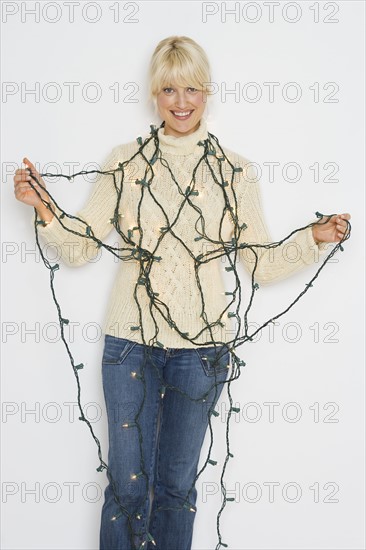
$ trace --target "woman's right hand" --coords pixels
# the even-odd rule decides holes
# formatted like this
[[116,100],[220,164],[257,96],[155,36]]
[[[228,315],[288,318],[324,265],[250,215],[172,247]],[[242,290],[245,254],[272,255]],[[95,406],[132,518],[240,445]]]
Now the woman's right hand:
[[15,171],[14,182],[14,191],[16,199],[37,209],[41,216],[45,214],[43,219],[47,218],[48,220],[52,219],[53,215],[52,213],[42,201],[37,192],[33,189],[29,183],[31,181],[34,187],[45,201],[50,202],[49,196],[36,182],[30,175],[30,173],[34,175],[42,186],[46,187],[44,180],[40,176],[34,165],[30,162],[28,158],[24,157],[23,162],[27,167],[23,169],[18,169]]

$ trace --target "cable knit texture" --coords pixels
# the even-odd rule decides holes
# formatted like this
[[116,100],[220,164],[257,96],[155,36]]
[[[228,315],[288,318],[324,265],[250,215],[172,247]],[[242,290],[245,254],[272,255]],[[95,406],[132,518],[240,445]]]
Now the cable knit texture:
[[[198,142],[208,138],[206,120],[202,118],[199,128],[187,136],[178,137],[164,134],[164,127],[158,129],[160,149],[177,182],[173,180],[167,167],[158,160],[153,166],[155,176],[148,189],[135,183],[136,179],[144,179],[146,163],[139,154],[126,167],[121,201],[119,209],[121,230],[125,233],[137,226],[139,217],[142,237],[141,247],[161,257],[161,261],[154,261],[150,273],[151,287],[162,303],[158,304],[163,314],[167,314],[164,304],[168,306],[172,318],[181,332],[187,333],[194,343],[187,340],[168,324],[157,308],[152,307],[144,285],[135,285],[141,276],[139,260],[121,261],[110,299],[104,326],[104,333],[148,344],[155,333],[154,318],[159,328],[157,339],[167,348],[192,348],[207,342],[225,342],[233,339],[233,328],[226,314],[236,308],[235,301],[228,310],[229,299],[223,292],[235,289],[234,275],[229,280],[230,289],[224,287],[225,266],[229,266],[227,258],[217,258],[199,266],[198,272],[207,319],[211,324],[220,318],[224,326],[216,326],[209,332],[202,317],[203,305],[190,252],[196,257],[220,247],[203,239],[194,241],[202,227],[198,212],[184,200],[184,196],[178,192],[178,184],[183,192],[192,182],[193,170],[205,150]],[[319,253],[324,253],[326,242],[316,246],[310,227],[295,234],[292,240],[272,249],[257,249],[259,260],[254,279],[259,285],[282,279],[316,261]],[[235,172],[234,186],[237,199],[237,212],[239,224],[245,223],[247,227],[241,234],[240,242],[263,244],[272,242],[262,215],[259,185],[249,160],[222,146],[225,153],[234,166],[243,168],[243,172]],[[197,170],[195,188],[200,194],[190,196],[190,200],[202,210],[205,232],[210,239],[220,240],[220,223],[222,218],[221,237],[225,242],[232,239],[234,226],[228,211],[222,219],[225,204],[222,187],[218,185],[209,168],[202,162]],[[96,237],[103,240],[113,228],[112,221],[116,204],[116,192],[111,175],[100,175],[85,207],[75,214],[91,227]],[[90,239],[73,235],[64,229],[55,216],[49,224],[39,230],[45,241],[55,243],[60,247],[62,258],[68,265],[79,266],[86,263],[98,253],[98,248]],[[102,171],[117,169],[119,163],[130,159],[139,149],[138,142],[134,141],[114,147],[104,163]],[[240,249],[237,256],[251,275],[254,264],[254,255],[247,249]],[[61,221],[69,228],[85,235],[85,225],[65,217]],[[157,249],[156,244],[162,229],[175,220],[174,231],[176,238],[167,231]],[[218,160],[210,154],[207,159],[219,182]],[[155,147],[153,140],[144,148],[145,158],[151,158]],[[230,181],[231,169],[225,160],[223,167],[225,178]],[[227,185],[226,190],[233,208],[235,204],[231,188]],[[138,229],[133,229],[132,238],[138,244],[140,235]],[[130,330],[138,325],[143,328],[144,341],[141,330]],[[141,309],[141,321],[136,299]],[[121,246],[128,247],[121,239]],[[117,172],[117,184],[121,173]],[[167,220],[159,204],[168,216]]]

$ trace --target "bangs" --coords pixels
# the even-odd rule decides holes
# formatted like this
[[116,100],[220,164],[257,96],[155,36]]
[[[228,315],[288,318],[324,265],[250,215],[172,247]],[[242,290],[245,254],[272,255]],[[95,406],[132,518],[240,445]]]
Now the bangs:
[[173,56],[165,62],[156,75],[155,84],[157,94],[163,88],[169,86],[179,86],[186,87],[191,86],[199,90],[204,90],[204,82],[207,82],[198,67],[193,65],[189,58],[185,58],[185,56],[180,56],[176,50],[177,55]]
[[153,100],[163,88],[172,86],[193,87],[198,90],[210,93],[206,88],[210,81],[210,69],[208,59],[201,47],[187,37],[172,37],[162,41],[157,47],[151,60],[150,69],[150,96]]

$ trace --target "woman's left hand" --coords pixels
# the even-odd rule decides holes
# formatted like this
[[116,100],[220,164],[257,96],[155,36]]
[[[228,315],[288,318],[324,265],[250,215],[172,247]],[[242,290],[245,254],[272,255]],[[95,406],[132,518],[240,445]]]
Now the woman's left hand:
[[351,217],[349,213],[340,214],[334,215],[330,218],[328,222],[324,223],[321,220],[320,224],[312,226],[312,230],[314,239],[317,244],[321,242],[338,242],[342,240],[346,232],[347,228],[347,224],[346,220],[349,220]]

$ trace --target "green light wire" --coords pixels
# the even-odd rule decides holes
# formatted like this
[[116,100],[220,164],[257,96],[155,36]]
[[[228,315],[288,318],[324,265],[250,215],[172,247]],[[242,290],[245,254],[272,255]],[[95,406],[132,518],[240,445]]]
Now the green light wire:
[[[141,137],[137,138],[138,150],[130,159],[118,164],[118,168],[106,171],[82,171],[71,175],[44,173],[39,175],[46,177],[64,177],[71,180],[80,175],[95,173],[112,176],[116,197],[115,209],[111,222],[126,246],[116,247],[105,244],[95,236],[92,228],[83,220],[62,210],[46,188],[31,174],[32,178],[51,200],[44,200],[37,189],[30,183],[46,207],[52,211],[60,224],[65,230],[73,234],[95,242],[98,248],[104,248],[122,261],[138,261],[140,270],[138,280],[135,286],[134,298],[139,311],[139,324],[130,328],[141,333],[141,338],[146,347],[144,362],[139,373],[134,376],[143,386],[143,398],[134,420],[121,427],[138,431],[140,450],[140,469],[135,476],[144,480],[146,489],[142,502],[147,498],[149,487],[142,453],[143,439],[139,419],[146,397],[145,365],[148,360],[153,364],[161,383],[160,395],[162,400],[167,390],[177,391],[192,401],[199,403],[205,402],[211,391],[215,390],[214,402],[220,384],[226,384],[230,407],[226,423],[226,455],[222,469],[220,483],[223,500],[217,515],[217,530],[218,542],[215,550],[229,546],[221,540],[220,517],[227,503],[234,499],[226,497],[224,478],[228,460],[232,457],[229,440],[230,418],[240,410],[232,406],[231,383],[238,378],[245,363],[235,352],[236,348],[249,341],[266,326],[289,311],[310,288],[326,264],[338,250],[343,251],[342,243],[350,237],[351,225],[347,220],[347,229],[342,240],[335,245],[305,287],[284,310],[265,322],[252,333],[248,334],[248,315],[253,303],[255,293],[259,287],[254,278],[258,263],[258,249],[278,247],[296,233],[318,224],[327,223],[334,214],[326,215],[316,212],[317,221],[294,230],[281,240],[270,244],[237,244],[246,226],[245,222],[240,225],[236,217],[237,202],[234,184],[235,173],[242,170],[231,163],[220,145],[218,138],[209,132],[206,140],[197,143],[203,148],[202,155],[193,170],[191,184],[183,191],[159,148],[158,128],[151,124],[150,136],[143,141]],[[183,332],[171,316],[168,304],[164,303],[151,285],[150,274],[153,264],[163,259],[159,254],[159,245],[168,233],[179,241],[192,260],[202,305],[201,315],[206,327],[196,335]],[[170,328],[174,328],[182,338],[198,346],[216,346],[220,348],[212,362],[214,369],[214,380],[210,390],[195,399],[179,388],[168,384],[160,375],[152,357],[153,346],[164,348],[164,344],[157,339],[159,330],[153,311],[158,310]],[[133,521],[142,517],[139,512],[131,514],[124,505],[118,493],[115,481],[107,464],[103,459],[100,442],[84,413],[81,403],[81,388],[79,372],[84,367],[83,363],[76,364],[65,336],[64,327],[69,321],[63,317],[55,292],[54,279],[60,264],[51,265],[40,247],[38,226],[44,224],[35,209],[35,233],[36,243],[44,264],[50,273],[50,286],[53,299],[57,309],[62,338],[76,379],[77,389],[77,400],[80,413],[79,420],[85,422],[97,446],[99,461],[98,472],[105,470],[120,512],[110,519],[115,522],[123,515],[127,517],[132,549],[146,550],[148,543],[156,544],[146,525],[142,531],[134,532]],[[209,324],[205,310],[205,302],[199,276],[199,266],[224,256],[230,265],[224,269],[234,275],[236,286],[232,292],[226,292],[232,299],[216,321]],[[214,181],[221,189],[225,204],[219,223],[219,240],[210,239],[204,230],[205,222],[201,209],[189,198],[198,194],[194,188],[198,169],[201,163],[207,166]],[[126,167],[139,155],[146,163],[144,178],[134,181],[140,188],[141,197],[138,206],[137,225],[125,235],[120,226],[120,206]],[[154,177],[154,166],[157,162],[166,167],[182,199],[174,220],[170,220],[151,190],[151,183]],[[195,256],[184,241],[176,234],[174,228],[186,203],[200,215],[196,223],[197,240],[203,239],[215,245],[215,249]],[[141,226],[141,206],[146,194],[150,195],[165,217],[165,226],[161,227],[160,235],[153,251],[142,248],[143,234]],[[242,321],[239,311],[241,304],[241,283],[236,269],[238,250],[246,248],[254,255],[254,265],[251,277],[251,293],[243,317],[244,335],[239,337]],[[214,440],[211,418],[219,415],[212,406],[207,409],[210,442],[206,460],[194,480],[182,505],[168,510],[185,510],[189,513],[196,512],[196,507],[188,500],[198,478],[208,465],[217,466],[217,461],[210,457]],[[144,286],[150,300],[149,309],[155,328],[155,335],[146,343],[142,318],[142,311],[137,295],[138,285]],[[236,319],[237,331],[234,338],[226,342],[215,340],[213,330],[218,326],[223,326],[222,318],[225,314]],[[226,351],[230,352],[230,376],[223,382],[218,382],[215,368]],[[222,239],[222,224],[227,211],[231,214],[234,225],[233,238],[227,242]],[[81,222],[86,228],[84,233],[70,229],[64,223],[65,218]],[[231,168],[231,178],[225,179],[222,168],[223,161],[227,161]],[[211,339],[199,344],[195,341],[205,329],[209,332]],[[146,158],[144,150],[151,141],[155,148],[151,159]],[[208,159],[216,158],[219,178]],[[235,205],[231,204],[226,190],[230,185]],[[60,210],[59,216],[52,210],[52,203]],[[139,235],[138,239],[133,239],[135,230]],[[234,312],[233,301],[238,302]],[[200,220],[202,230],[197,227]]]

